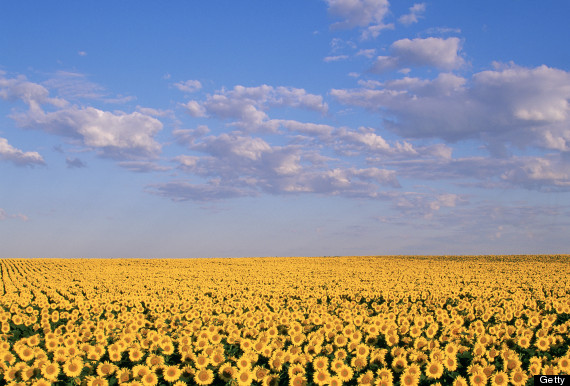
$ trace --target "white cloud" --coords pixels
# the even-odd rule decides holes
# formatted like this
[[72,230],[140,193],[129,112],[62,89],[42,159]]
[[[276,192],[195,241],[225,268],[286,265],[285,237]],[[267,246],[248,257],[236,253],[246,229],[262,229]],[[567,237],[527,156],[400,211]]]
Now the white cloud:
[[0,73],[0,98],[5,100],[12,101],[20,100],[29,105],[34,104],[50,104],[57,107],[63,107],[69,104],[65,100],[57,98],[50,98],[48,89],[41,85],[27,81],[24,76],[18,76],[15,78],[8,78],[4,77],[4,74]]
[[408,39],[402,39],[393,43],[390,48],[391,56],[379,56],[371,69],[374,72],[383,72],[409,66],[416,67],[420,67],[429,66],[444,70],[451,70],[459,68],[464,64],[464,60],[459,54],[461,47],[461,41],[458,37],[442,38],[429,37],[424,39],[418,38],[412,40]]
[[343,20],[333,24],[331,28],[352,28],[359,27],[363,29],[362,36],[364,38],[376,37],[382,29],[391,28],[394,26],[385,24],[383,20],[389,11],[389,4],[388,0],[325,0],[329,7],[329,13],[334,16]]
[[25,152],[19,149],[15,148],[8,143],[7,139],[0,137],[0,160],[10,161],[11,162],[18,166],[25,166],[44,165],[45,163],[44,159],[39,153],[35,152]]
[[328,56],[323,59],[324,62],[333,62],[340,61],[348,59],[348,55],[338,55],[334,56]]
[[206,109],[198,102],[194,100],[192,100],[182,105],[187,111],[189,115],[193,116],[194,117],[202,117],[206,116]]
[[375,89],[332,90],[331,94],[343,103],[362,107],[381,113],[386,127],[407,138],[440,138],[450,141],[472,138],[481,140],[488,145],[488,149],[499,153],[504,145],[509,144],[522,148],[533,146],[565,152],[570,151],[570,114],[568,101],[570,97],[570,72],[542,66],[532,69],[511,65],[500,69],[475,73],[470,80],[451,74],[440,74],[433,80],[406,78],[383,83],[383,88]]
[[[335,159],[322,156],[314,150],[299,145],[273,146],[262,138],[243,135],[239,132],[223,133],[216,136],[209,136],[190,130],[178,130],[175,134],[179,143],[185,145],[191,150],[205,155],[180,155],[174,159],[180,169],[190,174],[206,179],[206,184],[176,184],[177,190],[173,190],[173,185],[152,187],[157,193],[164,195],[167,191],[179,194],[171,198],[190,197],[196,199],[198,192],[209,193],[216,187],[220,187],[221,192],[231,192],[230,196],[256,195],[262,192],[273,194],[310,193],[375,198],[380,196],[379,192],[382,186],[399,187],[395,171],[376,167],[362,168],[353,166],[335,165]],[[333,128],[324,125],[308,124],[292,121],[284,121],[279,123],[288,127],[291,131],[303,130],[331,142]],[[186,190],[188,194],[182,193],[181,189]],[[227,190],[231,187],[239,190]],[[226,194],[219,193],[223,198]]]
[[174,87],[183,92],[188,93],[192,93],[197,91],[201,89],[202,85],[200,81],[196,80],[186,80],[188,81],[183,81],[173,84]]
[[208,95],[203,102],[191,101],[184,105],[190,115],[198,117],[207,116],[222,119],[233,119],[232,125],[239,127],[248,131],[276,131],[276,124],[270,120],[266,110],[273,107],[286,107],[303,108],[324,113],[328,111],[328,105],[323,102],[322,96],[308,93],[303,89],[288,87],[275,87],[264,85],[253,87],[246,87],[239,85],[228,91],[223,89],[212,95]]
[[356,54],[356,56],[364,56],[367,58],[372,58],[376,53],[376,49],[360,49]]
[[128,114],[124,112],[108,112],[91,107],[81,108],[75,106],[52,112],[44,112],[40,107],[32,106],[28,112],[20,114],[14,116],[20,126],[26,128],[40,129],[49,133],[64,136],[76,141],[86,147],[95,149],[102,156],[116,159],[155,158],[161,150],[161,145],[152,138],[162,129],[162,123],[156,119],[138,112]]
[[417,3],[408,9],[411,11],[407,14],[403,15],[398,19],[401,24],[407,25],[407,26],[418,22],[418,19],[423,18],[423,13],[425,12],[426,8],[426,4],[424,3]]

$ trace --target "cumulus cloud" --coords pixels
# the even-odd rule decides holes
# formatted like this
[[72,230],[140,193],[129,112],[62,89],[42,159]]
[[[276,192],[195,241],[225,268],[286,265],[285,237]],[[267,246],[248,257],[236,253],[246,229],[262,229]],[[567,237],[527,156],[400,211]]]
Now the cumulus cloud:
[[222,119],[233,119],[232,124],[248,131],[255,131],[259,130],[272,131],[276,129],[275,124],[271,122],[266,110],[272,107],[284,107],[303,108],[324,113],[328,112],[328,106],[323,100],[322,96],[308,93],[303,89],[288,87],[276,87],[265,85],[254,87],[246,87],[238,85],[231,90],[221,90],[212,95],[208,95],[204,101],[190,101],[183,106],[189,114],[196,117],[202,117],[207,116]]
[[[175,185],[156,185],[149,188],[159,194],[179,192],[173,199],[197,199],[197,193],[210,194],[216,187],[221,189],[220,195],[206,196],[204,201],[213,197],[220,198],[258,194],[262,192],[273,194],[310,193],[374,198],[379,196],[379,191],[384,187],[400,187],[395,171],[376,167],[361,168],[354,166],[334,165],[334,158],[324,157],[314,150],[297,145],[276,146],[259,137],[244,135],[239,132],[222,133],[218,135],[205,135],[209,132],[203,128],[199,130],[179,130],[174,133],[177,141],[200,155],[181,155],[174,158],[180,170],[205,179],[207,183],[199,184],[178,181]],[[301,123],[293,121],[280,122],[292,129],[311,130],[314,135],[327,137],[332,135],[333,128],[322,126],[306,127]]]
[[192,93],[197,91],[201,89],[202,85],[200,81],[196,80],[186,80],[188,81],[183,81],[173,84],[174,87],[183,92],[188,93]]
[[382,87],[346,90],[332,89],[331,94],[344,104],[358,106],[377,112],[382,116],[385,126],[405,138],[440,138],[450,142],[473,137],[488,144],[488,149],[499,154],[506,143],[522,148],[533,146],[565,152],[570,151],[570,118],[568,101],[570,97],[570,73],[545,66],[527,68],[510,65],[498,69],[480,72],[467,79],[451,74],[443,73],[432,79],[405,78],[383,83]]
[[393,24],[385,24],[383,20],[389,11],[389,4],[388,0],[325,0],[329,6],[328,11],[333,16],[342,20],[333,24],[331,28],[341,28],[341,29],[358,27],[362,29],[362,38],[377,37],[382,29],[393,28]]
[[401,23],[407,26],[418,22],[419,19],[423,17],[423,13],[425,12],[426,8],[426,3],[417,3],[409,8],[409,13],[401,16],[398,20]]
[[49,90],[42,85],[27,81],[26,77],[20,75],[13,78],[6,78],[4,73],[0,73],[0,99],[11,101],[15,101],[20,100],[29,105],[36,104],[49,104],[58,107],[65,107],[69,102],[59,98],[49,98]]
[[[70,104],[67,100],[49,97],[49,89],[41,85],[27,81],[25,77],[21,76],[7,78],[4,73],[0,73],[0,98],[13,101],[21,100],[29,106],[27,111],[14,112],[11,116],[21,127],[42,130],[48,133],[63,136],[83,146],[96,150],[100,156],[118,159],[155,158],[160,153],[161,145],[154,140],[154,136],[162,129],[162,123],[154,117],[139,112],[127,113],[120,111],[109,112],[92,107],[80,107]],[[67,89],[64,93],[85,97],[84,92],[93,88],[89,86],[76,88],[52,79],[46,84],[59,89]],[[11,159],[43,161],[39,155],[31,153],[24,153],[20,154],[5,144],[3,149],[6,154],[10,153]],[[69,73],[61,74],[62,78],[82,78],[80,75]],[[43,111],[46,104],[51,106],[51,110]]]
[[381,73],[387,71],[405,67],[433,67],[447,71],[459,68],[465,63],[459,53],[461,49],[461,40],[456,37],[444,38],[428,37],[429,38],[402,39],[393,43],[390,48],[391,56],[378,56],[371,70],[372,72]]
[[25,152],[19,149],[15,148],[9,144],[7,139],[0,137],[0,160],[8,161],[18,166],[25,166],[44,165],[45,163],[44,159],[39,153],[35,152]]
[[14,116],[20,126],[26,128],[39,129],[49,133],[63,136],[77,141],[84,146],[96,150],[100,156],[117,159],[146,158],[154,158],[160,153],[161,145],[152,138],[162,129],[162,123],[156,119],[138,112],[129,113],[104,111],[91,107],[81,108],[74,106],[52,112],[44,112],[41,108],[36,106],[25,113],[18,114]]

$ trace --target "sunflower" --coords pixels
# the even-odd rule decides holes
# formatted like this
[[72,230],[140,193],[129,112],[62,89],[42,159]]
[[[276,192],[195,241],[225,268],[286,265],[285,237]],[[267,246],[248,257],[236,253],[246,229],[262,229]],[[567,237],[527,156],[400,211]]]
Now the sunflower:
[[251,384],[253,380],[253,376],[252,371],[247,368],[242,368],[240,369],[239,369],[236,375],[236,378],[239,386],[243,386]]
[[289,382],[289,386],[304,386],[307,384],[307,380],[304,375],[300,374],[297,374],[291,378]]
[[145,362],[148,366],[152,368],[156,366],[163,365],[165,361],[163,356],[158,355],[151,355],[147,357]]
[[[21,375],[20,375],[24,381],[28,381],[29,380],[35,376],[37,372],[36,373],[36,368],[32,366],[27,366],[20,371]],[[1,364],[0,367],[1,368],[2,368]]]
[[343,349],[339,349],[335,351],[334,356],[336,359],[345,360],[347,357],[347,351]]
[[343,381],[337,376],[336,376],[329,378],[329,385],[332,386],[341,386],[343,385]]
[[260,382],[269,374],[269,370],[260,366],[257,366],[253,369],[254,377],[258,382]]
[[329,361],[327,357],[321,356],[317,356],[319,357],[314,358],[312,364],[313,364],[313,368],[317,371],[324,371],[328,369],[328,367]]
[[400,385],[405,386],[417,386],[419,383],[419,375],[415,374],[412,374],[406,371],[405,370],[400,378]]
[[215,351],[210,359],[211,359],[211,364],[215,367],[217,367],[222,364],[225,360],[225,358],[223,350],[221,351]]
[[59,364],[55,363],[48,362],[42,366],[41,371],[42,375],[47,379],[54,382],[56,381],[58,376],[60,372],[60,368]]
[[16,358],[11,352],[7,351],[0,355],[0,363],[3,361],[7,362],[9,365],[13,365],[15,363],[16,359]]
[[237,368],[236,368],[229,363],[226,362],[219,367],[218,372],[218,373],[223,381],[227,382],[234,378],[237,374]]
[[97,370],[96,370],[98,375],[102,377],[107,377],[115,372],[116,368],[114,365],[109,362],[103,362],[98,365]]
[[214,382],[214,375],[212,370],[204,368],[198,370],[194,376],[194,381],[199,385],[208,385]]
[[332,361],[330,366],[331,370],[337,373],[340,368],[345,365],[344,361],[343,361],[339,359],[336,359]]
[[24,347],[20,349],[17,353],[22,360],[26,362],[32,360],[34,357],[34,352],[32,348],[24,346]]
[[457,368],[457,361],[456,357],[449,357],[449,356],[444,359],[443,363],[446,369],[450,371],[451,372],[455,371]]
[[320,370],[315,370],[314,374],[313,375],[313,381],[318,385],[323,385],[328,384],[330,379],[330,375],[328,371],[318,369]]
[[151,369],[144,365],[137,365],[133,367],[132,372],[134,377],[138,378],[142,378],[146,375],[152,372]]
[[196,368],[205,368],[210,364],[210,360],[207,355],[203,354],[201,354],[197,356],[195,360],[195,364]]
[[250,369],[252,364],[250,358],[244,355],[237,360],[236,364],[239,369]]
[[462,376],[458,376],[454,381],[452,385],[453,386],[468,386],[468,383],[466,379]]
[[367,365],[367,359],[364,357],[353,357],[351,361],[351,366],[354,368],[359,370],[365,368]]
[[540,337],[536,340],[535,345],[539,350],[543,351],[547,351],[550,347],[550,340],[547,338],[549,337]]
[[279,384],[279,375],[273,374],[268,374],[270,375],[266,375],[262,382],[260,383],[264,386],[278,386]]
[[379,379],[385,379],[390,380],[391,383],[393,380],[393,374],[391,370],[387,368],[381,368],[377,370],[377,375]]
[[487,383],[487,378],[483,372],[477,372],[473,374],[469,378],[471,386],[479,386],[486,385]]
[[68,360],[62,366],[64,374],[68,377],[73,378],[78,377],[81,373],[83,369],[84,365],[82,360],[81,359],[76,357]]
[[132,362],[138,362],[142,359],[144,354],[143,353],[138,347],[134,347],[129,350],[129,360]]
[[373,383],[374,379],[374,373],[370,370],[368,370],[368,371],[362,374],[358,377],[357,381],[359,385],[370,385]]
[[567,374],[570,373],[570,357],[566,356],[561,358],[558,361],[558,369],[562,372]]
[[334,339],[334,343],[337,347],[341,347],[345,346],[348,342],[348,341],[345,335],[339,334],[340,335],[336,335]]
[[370,350],[368,346],[364,344],[358,344],[356,348],[356,356],[359,357],[367,358],[370,353]]
[[343,382],[347,382],[353,378],[354,374],[354,372],[351,367],[347,366],[348,365],[344,365],[337,371],[337,375]]
[[114,351],[109,351],[109,359],[113,362],[117,362],[121,361],[122,357],[122,355],[120,351],[112,350]]
[[297,375],[304,375],[306,371],[305,372],[305,367],[299,363],[297,363],[291,365],[288,370],[288,374],[290,379]]
[[125,368],[120,368],[116,373],[116,377],[119,384],[125,383],[129,381],[131,378],[131,372],[130,370]]
[[528,379],[527,375],[523,370],[519,369],[514,371],[511,374],[510,380],[513,385],[517,386],[521,386],[525,385]]
[[172,366],[167,366],[163,371],[163,378],[168,382],[173,383],[177,381],[180,377],[182,373],[182,372],[179,367],[175,365],[170,365]]
[[507,374],[508,373],[503,372],[502,370],[491,375],[491,378],[490,378],[492,386],[503,386],[508,384],[509,382],[509,378]]
[[444,366],[438,361],[431,361],[426,365],[426,369],[425,372],[427,377],[433,379],[439,379],[442,375],[444,370]]
[[97,377],[91,376],[87,378],[87,386],[108,386],[108,381],[105,379],[101,377]]
[[141,380],[144,386],[156,386],[158,382],[158,378],[156,374],[153,372],[149,372],[149,373],[143,376]]
[[38,380],[33,383],[32,382],[32,386],[50,386],[53,384],[50,381],[43,378]]
[[393,359],[391,367],[394,371],[399,373],[403,371],[405,367],[407,367],[408,364],[406,358],[403,356],[397,356]]

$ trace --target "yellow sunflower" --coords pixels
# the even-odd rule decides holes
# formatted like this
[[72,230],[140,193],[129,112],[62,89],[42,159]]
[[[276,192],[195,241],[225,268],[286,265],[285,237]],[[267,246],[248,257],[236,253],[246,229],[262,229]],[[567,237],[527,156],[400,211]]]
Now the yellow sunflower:
[[198,370],[194,376],[194,381],[199,385],[208,385],[214,382],[214,375],[212,371],[212,370],[204,368]]
[[491,375],[491,378],[490,378],[492,386],[504,386],[509,384],[509,377],[506,372],[500,371]]
[[48,362],[41,368],[41,372],[44,377],[49,380],[53,382],[55,382],[60,372],[60,368],[59,364],[55,363]]
[[182,372],[179,367],[175,365],[170,365],[172,366],[167,366],[163,371],[163,376],[166,381],[172,383],[178,381],[182,373]]
[[438,379],[443,375],[444,367],[441,362],[437,361],[431,361],[427,363],[425,372],[427,377],[433,379]]

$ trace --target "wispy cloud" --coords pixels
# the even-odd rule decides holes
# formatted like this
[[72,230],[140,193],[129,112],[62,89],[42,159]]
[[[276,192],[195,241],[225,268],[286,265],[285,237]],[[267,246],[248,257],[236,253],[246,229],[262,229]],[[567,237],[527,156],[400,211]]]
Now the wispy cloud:
[[0,137],[0,160],[8,161],[18,166],[24,166],[45,165],[45,162],[43,158],[39,153],[35,152],[25,152],[10,145],[7,139]]
[[423,14],[426,9],[426,3],[417,3],[409,8],[409,13],[401,16],[398,20],[401,23],[408,26],[418,22],[420,18],[423,18]]
[[29,220],[28,216],[19,213],[17,214],[11,214],[7,213],[5,209],[1,208],[0,209],[0,221],[14,219],[16,219],[24,221],[28,221]]
[[188,93],[193,93],[201,89],[202,85],[200,81],[196,80],[186,80],[188,81],[184,81],[178,82],[173,84],[174,87],[183,92]]

